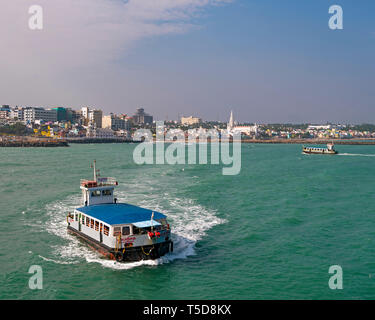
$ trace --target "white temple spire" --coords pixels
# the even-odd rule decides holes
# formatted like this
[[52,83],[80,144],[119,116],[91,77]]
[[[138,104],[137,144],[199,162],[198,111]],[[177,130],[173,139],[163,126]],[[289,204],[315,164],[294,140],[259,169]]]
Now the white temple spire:
[[230,118],[229,122],[227,126],[228,131],[231,131],[234,127],[233,111],[231,110]]

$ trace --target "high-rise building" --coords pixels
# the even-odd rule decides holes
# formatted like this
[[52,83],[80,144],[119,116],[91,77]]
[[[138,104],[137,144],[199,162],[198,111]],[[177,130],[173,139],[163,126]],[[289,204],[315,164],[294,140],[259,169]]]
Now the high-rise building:
[[102,128],[102,119],[103,115],[102,110],[89,110],[88,118],[90,123],[94,124],[96,127],[97,128]]
[[150,114],[145,113],[143,108],[137,108],[136,114],[132,117],[133,119],[134,124],[138,125],[151,124],[153,123],[153,116],[149,115]]
[[52,110],[56,110],[57,116],[57,121],[65,121],[69,120],[67,118],[67,109],[62,107],[55,107],[57,108],[52,108]]
[[66,108],[66,120],[72,123],[72,122],[76,122],[77,118],[79,118],[79,113],[71,108]]
[[103,115],[102,123],[102,127],[105,128],[110,128],[115,131],[122,130],[129,130],[130,128],[129,122],[130,121],[126,120],[126,116],[120,116],[120,117],[112,113],[110,115],[104,116]]
[[89,110],[91,110],[87,107],[82,107],[81,109],[81,113],[83,118],[88,119],[89,114]]

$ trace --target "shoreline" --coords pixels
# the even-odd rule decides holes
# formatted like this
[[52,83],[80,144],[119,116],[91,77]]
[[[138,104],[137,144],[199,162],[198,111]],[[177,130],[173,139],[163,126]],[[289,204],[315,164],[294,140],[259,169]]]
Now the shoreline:
[[[134,144],[141,143],[141,141],[134,141],[126,139],[106,139],[100,138],[66,139],[62,140],[58,139],[33,138],[27,137],[18,137],[14,138],[0,137],[0,147],[69,147],[69,144],[94,144],[117,143],[129,143]],[[245,139],[241,140],[241,143],[251,144],[283,144],[320,145],[324,145],[332,142],[337,145],[375,145],[375,139],[371,139],[367,138],[367,139],[313,139]],[[207,143],[215,142],[220,144],[221,140],[212,141],[208,138]],[[164,141],[166,144],[175,142],[177,141]],[[230,140],[229,143],[240,142],[236,140]],[[191,141],[185,140],[185,143],[191,143]],[[157,143],[154,138],[153,143]],[[195,142],[199,144],[199,140]]]
[[25,140],[21,139],[19,140],[5,140],[0,141],[0,147],[5,147],[3,148],[10,147],[69,147],[69,145],[66,141],[62,141],[56,140],[57,141],[45,140]]
[[256,139],[255,140],[251,139],[246,140],[242,140],[242,143],[252,143],[275,144],[318,144],[316,145],[330,143],[332,142],[337,145],[375,145],[375,139],[371,139],[367,138],[368,139],[363,139],[363,141],[360,140],[362,139],[352,139],[354,140],[348,139],[305,139],[272,139],[268,140]]

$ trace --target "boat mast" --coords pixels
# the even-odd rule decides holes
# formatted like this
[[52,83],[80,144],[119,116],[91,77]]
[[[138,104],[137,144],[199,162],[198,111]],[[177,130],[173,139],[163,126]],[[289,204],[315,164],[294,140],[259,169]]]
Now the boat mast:
[[96,159],[95,161],[94,159],[93,164],[91,167],[93,168],[94,172],[94,181],[98,182],[97,181],[97,177],[96,164]]

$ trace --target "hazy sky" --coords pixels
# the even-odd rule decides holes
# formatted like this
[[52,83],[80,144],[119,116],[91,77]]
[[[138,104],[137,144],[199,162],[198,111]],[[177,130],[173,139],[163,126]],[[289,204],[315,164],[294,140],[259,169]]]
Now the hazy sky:
[[[236,120],[254,122],[335,122],[350,123],[375,122],[375,1],[371,0],[282,0],[32,0],[0,0],[0,36],[1,42],[0,65],[0,104],[53,107],[60,106],[79,108],[86,105],[103,109],[105,113],[133,113],[140,105],[157,119],[177,119],[178,115],[195,115],[207,120],[228,120],[232,108]],[[44,8],[44,30],[34,32],[28,28],[29,8],[34,3]],[[328,29],[328,8],[333,4],[340,4],[344,11],[344,30],[333,30]]]

